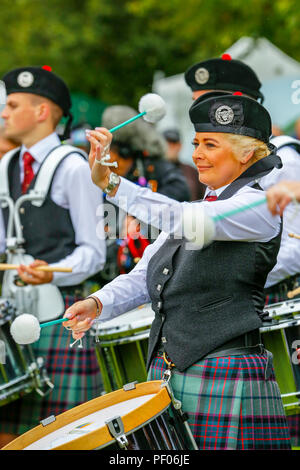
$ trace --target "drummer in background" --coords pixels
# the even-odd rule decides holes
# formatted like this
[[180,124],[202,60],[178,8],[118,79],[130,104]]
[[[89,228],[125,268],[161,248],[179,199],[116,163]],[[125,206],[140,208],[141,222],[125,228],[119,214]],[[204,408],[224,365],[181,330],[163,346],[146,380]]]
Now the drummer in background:
[[[4,131],[4,126],[0,126],[0,161],[2,157],[2,156],[10,150],[11,150],[19,146],[19,143],[13,139],[6,138],[4,135],[5,129]],[[4,263],[6,258],[6,257],[5,253],[1,252],[0,253],[0,263]],[[5,272],[0,272],[0,294],[1,292],[1,286],[4,273]],[[1,234],[1,228],[0,230],[0,240],[4,238],[6,236]],[[4,247],[1,248],[4,249]]]
[[168,148],[166,154],[167,160],[171,162],[178,167],[184,176],[189,186],[191,194],[191,201],[202,199],[204,195],[205,191],[205,186],[200,182],[198,178],[198,174],[195,168],[190,165],[184,163],[180,161],[180,153],[182,146],[180,135],[179,131],[175,128],[171,128],[163,131],[163,135],[167,142]]
[[[254,71],[241,61],[231,59],[230,54],[223,54],[222,59],[210,59],[191,66],[185,73],[185,81],[192,91],[193,100],[210,90],[240,91],[253,98],[262,102],[264,98],[260,90],[261,84]],[[266,283],[266,304],[287,300],[287,292],[295,288],[300,282],[300,245],[297,240],[287,236],[290,232],[297,233],[297,229],[300,225],[300,213],[296,214],[293,208],[289,206],[283,216],[283,228],[281,244],[276,263],[273,270],[269,273]],[[281,134],[271,139],[271,143],[278,147],[278,154],[283,162],[281,168],[276,168],[268,174],[262,177],[259,183],[265,191],[282,180],[294,179],[294,174],[300,174],[300,141]],[[296,445],[300,445],[300,422],[299,425],[299,441]]]
[[[112,162],[117,162],[118,166],[114,171],[117,175],[122,176],[142,187],[147,187],[154,191],[180,201],[190,200],[190,192],[186,181],[179,168],[172,162],[168,162],[165,158],[167,147],[165,140],[153,125],[143,120],[136,120],[129,125],[115,131],[113,144],[110,149],[110,158]],[[100,273],[101,281],[110,281],[119,274],[127,273],[134,267],[141,257],[146,246],[158,236],[158,231],[145,224],[141,224],[133,217],[120,213],[116,213],[116,207],[106,200],[103,208],[108,211],[107,242],[107,262],[104,270]],[[136,110],[128,106],[120,105],[106,107],[102,116],[102,125],[108,128],[112,128],[138,114]]]
[[[41,208],[29,204],[21,215],[26,252],[36,258],[30,267],[23,266],[18,271],[19,277],[26,283],[36,285],[46,283],[52,283],[59,287],[66,307],[84,296],[85,280],[102,268],[105,262],[105,244],[103,226],[95,214],[102,202],[102,192],[91,183],[89,166],[85,157],[74,146],[74,152],[68,154],[56,170],[46,200]],[[5,136],[10,139],[18,139],[22,145],[16,152],[9,166],[8,172],[11,194],[14,200],[31,190],[35,180],[35,176],[51,151],[62,144],[55,130],[63,115],[68,118],[63,139],[67,139],[72,117],[70,112],[71,100],[69,91],[63,80],[46,67],[25,67],[10,71],[3,78],[7,93],[7,101],[1,117],[5,120]],[[32,393],[10,404],[0,407],[0,417],[1,447],[17,435],[21,434],[35,426],[43,419],[53,414],[56,415],[83,402],[98,396],[102,389],[102,382],[94,350],[89,344],[83,349],[69,348],[70,336],[67,331],[60,327],[54,326],[41,331],[40,340],[33,345],[34,354],[44,357],[49,377],[54,384],[54,390],[43,399],[36,393]],[[49,264],[72,267],[72,273],[56,273],[36,271],[32,267]],[[7,214],[0,211],[0,246],[5,249],[5,234]],[[96,235],[96,226],[99,232],[102,226],[102,238]]]
[[[172,371],[171,384],[175,397],[182,402],[183,411],[187,412],[194,437],[200,449],[290,449],[289,431],[278,386],[275,380],[272,364],[272,356],[260,344],[259,330],[264,304],[264,285],[267,274],[275,264],[280,242],[281,217],[271,215],[266,205],[258,205],[249,210],[218,221],[212,243],[203,249],[192,249],[177,233],[178,227],[174,227],[176,237],[170,237],[170,233],[162,232],[156,241],[146,249],[142,259],[130,273],[118,277],[89,299],[76,303],[67,310],[65,316],[70,320],[63,325],[72,328],[74,338],[81,338],[100,314],[100,320],[108,320],[151,300],[155,315],[150,334],[147,366],[150,380],[160,379],[169,365]],[[200,180],[208,186],[204,202],[190,204],[163,198],[172,209],[202,208],[212,217],[261,199],[263,194],[255,180],[275,167],[280,161],[269,141],[271,122],[268,112],[257,102],[239,94],[210,93],[197,99],[190,108],[190,117],[195,129],[193,158],[198,170]],[[93,182],[106,190],[110,177],[110,170],[94,162],[103,155],[103,149],[111,142],[112,136],[105,128],[92,132],[89,138],[91,143],[90,162]],[[144,188],[134,189],[134,185],[123,178],[110,192],[111,200],[117,203],[119,191],[130,198],[130,190],[148,198],[155,207],[157,199],[155,194]]]

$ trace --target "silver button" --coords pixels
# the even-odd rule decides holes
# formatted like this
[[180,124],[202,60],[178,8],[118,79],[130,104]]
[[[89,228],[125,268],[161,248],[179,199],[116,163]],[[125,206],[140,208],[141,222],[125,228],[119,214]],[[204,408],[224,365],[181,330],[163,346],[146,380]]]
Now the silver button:
[[157,306],[159,310],[162,306],[162,302],[160,300],[157,305]]
[[169,273],[169,269],[168,268],[164,268],[163,270],[163,274],[166,275]]
[[160,291],[162,286],[160,285],[162,284],[158,284],[157,287],[157,291]]
[[161,338],[162,342],[163,343],[165,343],[163,344],[167,343],[167,339],[164,337]]

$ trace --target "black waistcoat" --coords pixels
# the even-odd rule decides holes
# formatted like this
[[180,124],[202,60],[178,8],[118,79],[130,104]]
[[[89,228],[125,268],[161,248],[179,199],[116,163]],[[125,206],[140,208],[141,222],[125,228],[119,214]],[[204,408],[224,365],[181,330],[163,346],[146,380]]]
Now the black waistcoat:
[[[54,263],[64,258],[72,253],[76,247],[75,238],[75,234],[69,211],[61,207],[51,200],[50,196],[52,183],[51,182],[48,193],[42,206],[38,208],[29,202],[25,202],[20,209],[20,220],[23,228],[24,248],[27,254],[31,255],[36,259],[42,259],[49,263]],[[20,178],[19,158],[20,152],[17,152],[11,160],[8,169],[9,188],[11,197],[15,202],[22,194]],[[6,229],[7,229],[8,217],[8,208],[2,210]],[[27,192],[34,187],[38,172],[33,179],[29,187]]]
[[[264,306],[264,287],[267,274],[275,265],[281,237],[281,233],[266,243],[258,242],[216,241],[201,250],[185,250],[185,240],[168,239],[150,260],[147,272],[147,285],[155,316],[150,333],[147,368],[149,367],[152,356],[162,336],[165,340],[164,349],[179,370],[183,371],[212,351],[228,341],[245,333],[260,327],[262,323],[259,316]],[[244,185],[267,173],[265,168],[273,162],[274,155],[256,163],[224,190],[218,199],[227,199]]]

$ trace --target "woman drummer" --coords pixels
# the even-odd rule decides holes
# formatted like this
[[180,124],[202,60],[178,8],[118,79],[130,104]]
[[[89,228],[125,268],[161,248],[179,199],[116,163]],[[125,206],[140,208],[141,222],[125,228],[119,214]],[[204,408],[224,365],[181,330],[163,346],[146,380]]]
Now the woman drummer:
[[[280,217],[271,215],[266,205],[252,205],[264,195],[257,184],[257,180],[281,162],[269,142],[271,122],[268,112],[257,102],[239,94],[231,95],[215,92],[199,97],[190,108],[190,117],[195,129],[193,160],[198,170],[200,181],[208,186],[206,201],[192,204],[213,217],[251,203],[252,209],[217,222],[212,243],[201,250],[193,249],[186,239],[179,239],[163,231],[154,243],[146,249],[141,260],[129,274],[119,276],[90,298],[74,304],[65,314],[70,320],[63,325],[72,328],[74,338],[81,338],[99,314],[103,322],[151,300],[155,316],[150,333],[148,357],[149,380],[161,379],[168,366],[172,369],[171,384],[175,397],[182,402],[182,408],[188,415],[193,435],[200,449],[290,449],[290,441],[288,429],[278,386],[274,376],[271,356],[260,343],[259,330],[264,303],[263,288],[267,274],[275,264],[280,242]],[[91,149],[90,158],[93,181],[103,189],[107,184],[109,170],[104,170],[94,161],[111,141],[111,134],[102,128],[90,134]],[[136,191],[133,184],[123,181],[111,194],[130,188],[128,193]],[[155,204],[156,199],[139,187],[140,200],[147,199]],[[181,203],[184,209],[190,203]],[[169,204],[181,204],[169,200]]]

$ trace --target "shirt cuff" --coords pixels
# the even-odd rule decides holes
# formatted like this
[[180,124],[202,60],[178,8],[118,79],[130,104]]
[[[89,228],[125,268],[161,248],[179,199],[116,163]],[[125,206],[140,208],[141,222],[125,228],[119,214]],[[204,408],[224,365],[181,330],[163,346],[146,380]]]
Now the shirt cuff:
[[108,320],[112,319],[113,301],[113,295],[112,293],[108,291],[103,291],[101,290],[91,294],[93,297],[97,297],[100,301],[102,305],[102,311],[100,315],[95,321],[96,322],[108,321]]

